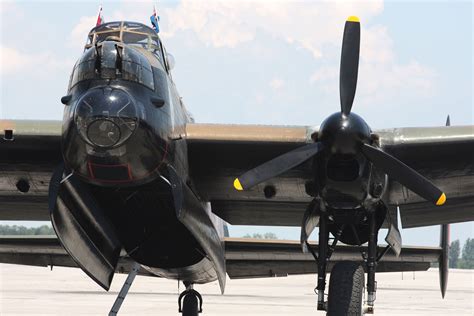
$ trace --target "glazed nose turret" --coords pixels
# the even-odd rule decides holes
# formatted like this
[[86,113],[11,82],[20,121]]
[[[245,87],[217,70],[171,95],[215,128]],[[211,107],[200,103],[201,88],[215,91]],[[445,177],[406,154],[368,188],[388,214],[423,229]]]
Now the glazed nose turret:
[[76,127],[83,140],[93,147],[106,149],[107,148],[117,147],[125,143],[135,131],[139,123],[136,103],[128,93],[122,89],[109,87],[97,88],[87,91],[78,101],[74,116]]

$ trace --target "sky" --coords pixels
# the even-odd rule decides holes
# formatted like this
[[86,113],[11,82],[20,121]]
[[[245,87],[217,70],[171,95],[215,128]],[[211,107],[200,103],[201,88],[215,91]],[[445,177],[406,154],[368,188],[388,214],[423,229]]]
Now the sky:
[[[345,19],[351,15],[358,15],[361,21],[361,56],[357,92],[352,110],[362,116],[373,129],[414,126],[442,126],[449,113],[452,125],[473,125],[473,33],[473,5],[471,1],[297,1],[184,1],[160,1],[157,7],[161,20],[161,40],[176,60],[173,77],[187,107],[198,122],[209,123],[298,125],[317,126],[330,114],[339,110],[339,93],[338,84],[341,42]],[[65,94],[72,67],[81,54],[88,31],[94,26],[100,1],[10,1],[0,0],[0,118],[19,119],[61,119],[63,107],[59,100]],[[149,24],[153,1],[102,1],[105,21],[132,20]],[[438,242],[439,227],[403,230],[404,243],[435,246]],[[299,230],[294,228],[231,227],[231,234],[238,236],[251,232],[275,231],[281,238],[298,239]],[[474,236],[473,222],[454,225],[451,238],[464,240]]]

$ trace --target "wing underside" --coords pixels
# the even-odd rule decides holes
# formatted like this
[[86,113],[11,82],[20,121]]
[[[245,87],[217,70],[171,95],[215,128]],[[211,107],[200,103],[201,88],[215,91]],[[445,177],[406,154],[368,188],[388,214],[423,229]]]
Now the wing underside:
[[[299,242],[279,240],[264,240],[237,238],[225,238],[227,272],[230,278],[247,278],[283,276],[301,274],[317,274],[317,264],[311,254],[302,252]],[[418,271],[424,271],[430,268],[432,262],[437,262],[441,253],[441,247],[403,247],[399,258],[389,251],[377,265],[377,272]],[[362,262],[361,252],[364,248],[342,245],[336,248],[329,263],[328,272],[339,261],[353,261]],[[317,254],[318,244],[312,244],[313,248]],[[377,250],[382,251],[383,245]]]
[[[68,254],[62,246],[56,236],[0,236],[0,263],[26,265],[44,267],[52,267],[56,266],[67,267],[78,267],[75,261]],[[116,273],[129,273],[134,265],[134,261],[122,253],[117,265]],[[139,274],[143,275],[154,276],[145,269],[141,269]]]
[[[317,265],[313,257],[309,254],[302,253],[300,243],[293,241],[263,240],[226,238],[225,242],[227,274],[233,279],[284,276],[302,274],[313,274],[317,272]],[[61,246],[56,236],[1,236],[0,241],[0,263],[28,265],[35,266],[49,266],[78,267],[77,265]],[[377,267],[377,272],[413,271],[423,271],[429,269],[431,262],[437,262],[442,249],[438,247],[404,247],[399,258],[391,253],[387,253]],[[361,261],[360,248],[349,246],[338,246],[329,263],[329,271],[335,263],[345,260],[356,261]],[[131,270],[134,261],[122,254],[117,265],[116,273],[127,273]],[[153,276],[144,269],[141,269],[139,274]],[[311,245],[317,252],[317,244]],[[383,247],[379,247],[380,252]]]

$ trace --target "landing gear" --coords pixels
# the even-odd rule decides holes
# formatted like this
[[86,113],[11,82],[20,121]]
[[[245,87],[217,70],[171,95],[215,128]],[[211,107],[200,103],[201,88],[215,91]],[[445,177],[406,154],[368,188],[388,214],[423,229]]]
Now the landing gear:
[[327,311],[329,316],[344,315],[358,316],[363,314],[364,273],[362,266],[355,262],[343,261],[338,263],[332,268],[330,279],[328,300]]
[[329,233],[327,225],[327,216],[325,212],[322,212],[320,217],[319,240],[318,263],[318,280],[317,285],[318,303],[317,310],[326,310],[326,303],[324,300],[324,293],[326,285],[326,275],[327,263],[329,259],[328,254],[328,245]]
[[203,304],[202,296],[195,290],[193,288],[192,284],[188,284],[185,291],[180,294],[178,301],[179,308],[179,312],[184,316],[196,316],[200,313],[202,313],[202,302]]
[[[379,226],[377,221],[376,208],[372,208],[366,214],[366,218],[368,226],[368,236],[366,235],[368,242],[367,253],[362,252],[363,263],[347,261],[338,262],[333,268],[331,272],[328,300],[328,302],[325,302],[326,274],[329,260],[343,231],[346,227],[354,231],[354,236],[358,239],[356,227],[353,223],[342,224],[337,231],[333,231],[334,239],[330,245],[329,240],[329,234],[328,225],[332,224],[332,218],[325,209],[323,203],[321,209],[319,225],[319,231],[318,256],[313,252],[318,265],[317,293],[318,297],[317,310],[326,310],[329,316],[350,315],[361,315],[365,313],[372,314],[374,311],[374,304],[376,296],[376,286],[375,275],[377,263],[383,256],[387,252],[388,248],[377,254],[377,234]],[[364,269],[367,273],[367,299],[364,307]],[[360,247],[363,242],[357,241],[357,243]]]
[[375,211],[370,211],[368,217],[369,215],[369,233],[368,250],[368,254],[366,262],[367,278],[367,288],[368,294],[367,301],[366,312],[373,315],[374,309],[374,304],[376,296],[375,294],[376,290],[376,286],[375,275],[377,263],[377,232],[375,215]]

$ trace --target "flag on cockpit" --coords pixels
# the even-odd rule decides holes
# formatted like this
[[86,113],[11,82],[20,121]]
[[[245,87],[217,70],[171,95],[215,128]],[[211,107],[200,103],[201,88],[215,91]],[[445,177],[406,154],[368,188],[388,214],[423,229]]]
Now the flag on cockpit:
[[96,22],[96,26],[98,26],[104,23],[104,20],[102,14],[102,6],[100,6],[99,9]]
[[153,13],[150,17],[151,23],[153,27],[154,30],[158,33],[159,33],[159,24],[160,18],[157,13],[156,8],[154,5]]

